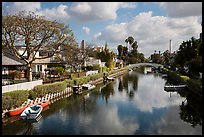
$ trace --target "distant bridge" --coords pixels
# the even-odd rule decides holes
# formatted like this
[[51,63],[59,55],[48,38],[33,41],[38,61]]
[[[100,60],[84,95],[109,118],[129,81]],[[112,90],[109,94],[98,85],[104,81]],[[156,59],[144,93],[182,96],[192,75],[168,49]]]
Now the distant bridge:
[[135,64],[129,64],[129,66],[127,67],[132,68],[143,66],[150,66],[158,68],[159,67],[163,67],[163,65],[155,63],[139,63]]

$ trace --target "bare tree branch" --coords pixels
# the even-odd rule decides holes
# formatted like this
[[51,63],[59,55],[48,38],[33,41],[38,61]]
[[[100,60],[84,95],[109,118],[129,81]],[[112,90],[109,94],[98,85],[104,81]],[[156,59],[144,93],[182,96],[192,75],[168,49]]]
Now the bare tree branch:
[[[26,62],[26,64],[31,64],[34,60],[39,59],[43,59],[52,57],[57,51],[59,46],[68,45],[72,45],[74,40],[74,37],[72,31],[69,27],[55,21],[53,21],[45,20],[44,17],[37,15],[33,12],[29,12],[23,11],[21,12],[20,12],[16,15],[9,15],[3,16],[2,21],[2,40],[3,48],[6,48],[5,47],[11,51],[18,59],[21,59]],[[37,53],[41,50],[47,51],[51,51],[51,53],[46,56],[40,57],[37,56]],[[20,53],[18,49],[16,47],[19,45],[24,46],[25,50],[24,51]],[[30,65],[26,66],[30,67]]]

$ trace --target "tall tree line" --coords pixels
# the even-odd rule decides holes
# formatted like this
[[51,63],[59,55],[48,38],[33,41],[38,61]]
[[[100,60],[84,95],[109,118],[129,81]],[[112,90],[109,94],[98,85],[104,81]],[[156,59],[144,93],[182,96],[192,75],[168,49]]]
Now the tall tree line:
[[125,39],[125,43],[126,42],[128,46],[118,45],[117,50],[118,48],[118,59],[122,59],[125,63],[126,61],[126,64],[132,64],[142,62],[144,62],[145,58],[144,59],[144,54],[142,53],[138,53],[138,42],[136,41],[135,40],[132,36],[129,36],[129,37]]

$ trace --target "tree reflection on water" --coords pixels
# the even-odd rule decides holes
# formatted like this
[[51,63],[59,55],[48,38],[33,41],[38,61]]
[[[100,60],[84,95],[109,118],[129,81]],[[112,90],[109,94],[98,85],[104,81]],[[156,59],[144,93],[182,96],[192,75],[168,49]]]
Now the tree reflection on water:
[[104,97],[106,102],[107,103],[108,103],[108,99],[109,99],[111,95],[114,95],[114,91],[113,86],[114,88],[113,83],[114,82],[111,82],[109,83],[103,88],[101,90],[102,97]]
[[[198,126],[198,125],[202,126],[202,83],[198,82],[197,82],[194,80],[189,80],[186,85],[187,85],[187,88],[184,90],[180,92],[177,93],[181,94],[179,95],[186,98],[182,103],[180,106],[181,113],[180,111],[179,115],[180,113],[180,118],[184,121],[191,124],[192,127]],[[183,84],[184,83],[180,83],[174,78],[173,77],[171,78],[168,77],[166,83],[167,84],[171,84],[175,85],[179,84]]]
[[180,118],[185,121],[191,124],[191,126],[196,127],[194,126],[200,125],[202,126],[202,97],[201,95],[193,93],[187,90],[184,95],[186,97],[186,101],[185,99],[180,106],[181,113],[180,111],[179,115],[180,113]]

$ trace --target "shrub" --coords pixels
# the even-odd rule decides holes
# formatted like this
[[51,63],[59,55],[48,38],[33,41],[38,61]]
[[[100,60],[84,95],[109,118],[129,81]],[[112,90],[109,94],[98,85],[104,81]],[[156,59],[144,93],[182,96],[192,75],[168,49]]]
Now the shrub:
[[19,71],[15,71],[8,74],[8,76],[12,79],[16,78],[20,78],[21,76],[21,75]]
[[27,100],[29,95],[30,90],[14,90],[16,91],[7,92],[2,94],[2,108],[3,110],[7,109],[11,109],[12,108],[21,106],[23,102]]
[[81,78],[74,78],[74,85],[79,85],[83,84],[83,82]]
[[49,84],[38,85],[34,87],[32,91],[35,93],[30,93],[33,95],[39,97],[45,96],[46,94],[53,93],[61,92],[65,90],[67,86],[67,84],[64,80],[63,82],[57,82]]
[[62,75],[65,71],[66,70],[62,67],[56,67],[55,70],[58,75]]
[[97,65],[93,65],[93,70],[98,70],[99,72],[101,68],[99,64],[95,64]]
[[66,82],[68,87],[70,87],[74,85],[74,80],[66,79],[65,82]]
[[106,73],[109,72],[109,67],[108,69],[105,65],[103,68],[102,66],[102,73]]
[[184,80],[180,77],[181,76],[176,73],[177,72],[171,71],[167,71],[168,78],[167,81],[172,84],[179,85],[180,84],[184,84],[185,83]]
[[187,83],[187,84],[189,91],[195,94],[201,95],[202,97],[202,82],[200,80],[190,79],[192,80],[188,80]]
[[93,70],[93,66],[86,66],[86,70],[89,71]]
[[103,77],[103,73],[96,73],[98,74],[94,74],[89,76],[91,78],[89,79],[93,81],[98,79],[100,79],[98,78]]
[[184,81],[185,83],[189,80],[191,79],[187,76],[182,76],[184,75],[180,76],[183,82]]

